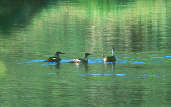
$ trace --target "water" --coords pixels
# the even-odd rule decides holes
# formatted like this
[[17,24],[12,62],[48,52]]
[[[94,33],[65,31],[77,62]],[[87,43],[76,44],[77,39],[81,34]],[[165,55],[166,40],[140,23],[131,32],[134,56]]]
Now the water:
[[[0,81],[0,107],[87,107],[126,107],[124,106],[133,107],[170,107],[171,96],[170,93],[171,83],[170,74],[171,54],[171,13],[170,8],[171,2],[168,0],[126,0],[122,1],[118,0],[88,0],[84,1],[80,0],[66,0],[32,1],[32,2],[25,0],[25,2],[18,0],[14,2],[7,0],[5,1],[0,1]],[[83,57],[85,52],[93,53],[89,57],[89,62],[87,65],[83,64],[74,64],[68,63],[72,58]],[[115,64],[111,63],[104,64],[102,58],[102,54],[111,55],[111,49],[113,45],[115,48],[115,53],[117,60]],[[61,64],[44,62],[48,57],[54,55],[56,51],[61,51],[66,54],[61,55],[62,59]]]

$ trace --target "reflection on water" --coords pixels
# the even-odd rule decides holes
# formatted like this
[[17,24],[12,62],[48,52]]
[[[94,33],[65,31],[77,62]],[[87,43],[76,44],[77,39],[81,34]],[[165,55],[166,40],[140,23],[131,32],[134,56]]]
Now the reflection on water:
[[[170,107],[170,92],[171,82],[170,75],[171,53],[170,49],[171,43],[171,14],[170,8],[171,2],[167,0],[166,1],[160,0],[98,0],[39,0],[35,1],[21,0],[15,0],[15,2],[10,0],[2,0],[0,3],[0,83],[0,106],[10,107],[14,106],[19,107],[31,106],[42,107],[53,107],[57,105],[60,107],[68,107],[72,106],[85,107],[107,106],[111,107],[115,106],[119,107],[122,106],[135,107],[140,106],[144,107],[149,106],[159,106]],[[73,58],[82,56],[84,52],[92,53],[88,60],[88,64],[73,64],[69,63]],[[116,63],[103,63],[102,54],[110,55],[112,45],[116,48],[115,54],[117,59]],[[56,63],[49,63],[44,61],[57,51],[61,51],[67,53],[61,56],[62,59],[60,64]]]

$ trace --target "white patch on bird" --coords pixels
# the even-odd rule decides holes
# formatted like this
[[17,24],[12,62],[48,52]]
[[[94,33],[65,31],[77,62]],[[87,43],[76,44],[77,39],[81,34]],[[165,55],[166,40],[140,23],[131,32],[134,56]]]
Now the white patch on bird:
[[107,60],[106,56],[104,59],[103,57],[104,62],[108,61]]
[[76,63],[80,63],[82,61],[78,59],[73,59],[72,61]]

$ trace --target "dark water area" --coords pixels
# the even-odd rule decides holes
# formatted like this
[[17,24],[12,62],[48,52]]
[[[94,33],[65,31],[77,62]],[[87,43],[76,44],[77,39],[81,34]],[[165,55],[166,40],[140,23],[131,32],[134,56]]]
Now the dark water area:
[[[170,107],[171,101],[171,54],[171,2],[168,0],[35,0],[1,0],[0,3],[0,86],[0,107],[115,107]],[[83,57],[85,52],[91,53],[88,60],[88,64],[78,64],[68,63],[74,58]],[[110,56],[112,47],[115,47],[116,63],[104,63],[102,57],[103,54]],[[61,55],[61,64],[49,62],[45,62],[50,56],[54,56],[56,51],[60,51],[66,53]]]

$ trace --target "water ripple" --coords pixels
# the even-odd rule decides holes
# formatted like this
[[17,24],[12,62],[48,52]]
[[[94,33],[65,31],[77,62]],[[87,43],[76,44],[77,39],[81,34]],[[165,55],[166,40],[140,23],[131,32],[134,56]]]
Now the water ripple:
[[80,74],[81,77],[92,76],[116,76],[120,77],[127,76],[127,74]]
[[[143,58],[145,57],[137,57],[133,58],[125,56],[123,57],[117,58],[117,59],[116,63],[125,64],[129,63],[130,64],[147,64],[156,63],[169,62],[171,60],[171,56],[154,56]],[[88,63],[103,63],[103,59],[98,58],[96,59],[88,59]],[[41,62],[46,62],[46,60],[32,60],[31,61],[19,62],[16,64],[34,63]],[[61,63],[68,63],[72,61],[72,59],[63,59],[62,58]],[[45,64],[41,64],[44,66],[49,65],[55,65],[58,63],[54,62],[49,62]],[[107,64],[109,64],[112,62],[107,62]]]
[[94,74],[89,74],[85,73],[87,74],[80,74],[81,77],[85,77],[89,76],[96,77],[104,76],[109,77],[115,76],[118,77],[122,77],[135,78],[145,78],[146,77],[150,78],[159,77],[153,74],[145,74],[137,75],[133,77],[128,75],[129,74],[102,74],[98,73]]

